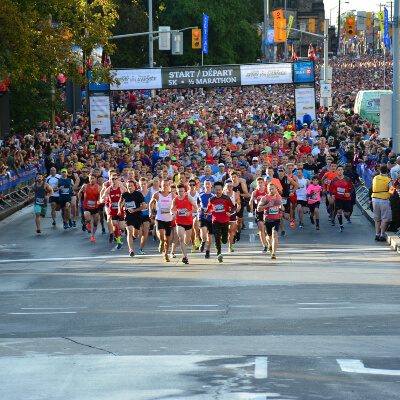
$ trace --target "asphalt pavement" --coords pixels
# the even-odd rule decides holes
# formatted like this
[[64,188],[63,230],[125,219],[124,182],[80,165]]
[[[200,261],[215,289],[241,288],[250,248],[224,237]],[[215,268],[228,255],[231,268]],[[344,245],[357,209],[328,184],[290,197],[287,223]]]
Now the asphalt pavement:
[[56,227],[52,227],[49,216],[42,221],[42,235],[36,235],[32,205],[0,222],[0,399],[25,399],[190,400],[331,399],[335,400],[400,399],[400,294],[400,256],[385,243],[374,242],[374,228],[356,208],[352,224],[346,225],[344,233],[331,226],[322,210],[321,230],[317,232],[306,215],[304,229],[286,227],[287,237],[281,238],[276,261],[263,254],[252,217],[246,216],[246,229],[232,254],[223,246],[224,262],[219,264],[213,247],[210,261],[201,253],[189,254],[190,265],[183,265],[180,254],[166,264],[150,236],[144,256],[129,257],[126,244],[120,251],[98,230],[95,243],[78,227],[64,231],[59,214]]

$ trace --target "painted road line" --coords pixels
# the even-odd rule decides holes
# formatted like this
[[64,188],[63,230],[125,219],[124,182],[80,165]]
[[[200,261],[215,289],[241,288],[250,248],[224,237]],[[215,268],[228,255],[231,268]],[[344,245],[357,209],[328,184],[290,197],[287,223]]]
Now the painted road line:
[[[152,257],[157,257],[161,258],[160,254],[156,253],[154,254],[149,254],[138,256],[132,258],[128,255],[96,256],[61,257],[43,258],[16,259],[0,260],[0,264],[35,262],[69,261],[90,260],[102,260],[111,259],[115,260],[121,258],[134,260]],[[340,248],[334,249],[330,248],[316,249],[283,250],[278,250],[276,254],[296,254],[319,253],[343,253],[374,252],[381,252],[392,251],[390,247],[366,248],[358,248]],[[266,255],[260,250],[255,250],[253,251],[235,251],[234,256],[250,254],[255,255]],[[191,255],[191,257],[203,257],[203,253],[196,253]],[[222,255],[232,255],[232,253],[227,252],[223,252]]]
[[37,312],[25,313],[15,312],[13,313],[7,313],[7,315],[40,315],[57,314],[75,314],[78,312]]
[[307,308],[298,308],[301,310],[327,310],[344,309],[353,309],[356,307],[314,307],[315,308],[311,307]]
[[256,357],[255,359],[254,378],[257,379],[264,379],[268,378],[268,358],[266,357]]
[[217,307],[220,305],[171,305],[169,306],[160,306],[158,307],[163,308],[180,307]]
[[223,309],[211,310],[197,310],[191,309],[193,310],[176,309],[173,309],[169,310],[159,310],[162,312],[220,312],[227,311]]
[[385,375],[396,376],[400,376],[400,370],[390,370],[384,369],[366,368],[363,363],[363,362],[359,360],[347,359],[337,359],[338,364],[343,372],[355,373],[366,374]]
[[323,303],[295,303],[298,305],[334,305],[347,304],[351,304],[351,302],[325,302]]
[[77,309],[87,309],[87,307],[61,307],[57,308],[57,307],[55,308],[21,308],[21,310],[60,310]]

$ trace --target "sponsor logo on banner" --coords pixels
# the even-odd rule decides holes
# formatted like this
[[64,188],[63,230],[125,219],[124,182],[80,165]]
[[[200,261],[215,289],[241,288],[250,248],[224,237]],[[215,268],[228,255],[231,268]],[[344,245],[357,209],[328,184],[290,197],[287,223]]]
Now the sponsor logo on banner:
[[294,68],[294,83],[313,82],[314,80],[314,66],[312,61],[309,61],[305,62],[298,62],[293,64]]
[[310,115],[313,120],[315,119],[315,89],[311,87],[309,88],[295,88],[295,98],[296,116],[296,120],[303,121],[303,116],[306,114]]
[[90,110],[91,130],[92,133],[96,128],[100,128],[100,134],[107,135],[111,134],[110,106],[110,99],[108,95],[103,96],[94,96],[90,97]]
[[291,64],[286,64],[272,65],[243,65],[240,67],[241,77],[241,84],[244,85],[272,84],[277,83],[281,84],[286,83],[292,83],[292,71]]
[[121,70],[116,70],[111,72],[116,72],[116,76],[115,78],[119,80],[120,84],[118,85],[114,83],[110,86],[111,90],[146,89],[155,89],[162,88],[161,73],[161,68],[155,68],[153,69],[143,69]]

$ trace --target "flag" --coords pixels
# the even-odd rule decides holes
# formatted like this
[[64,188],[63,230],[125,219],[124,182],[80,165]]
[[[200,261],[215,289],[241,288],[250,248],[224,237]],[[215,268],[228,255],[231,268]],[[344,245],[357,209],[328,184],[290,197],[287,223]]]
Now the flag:
[[104,64],[103,62],[104,67],[107,67],[112,68],[111,60],[109,55],[107,54],[105,54],[104,59]]
[[388,15],[388,11],[386,7],[384,9],[384,43],[386,47],[390,48],[390,35],[389,28]]
[[203,12],[203,26],[202,45],[202,51],[206,54],[208,54],[208,33],[209,21],[209,17],[205,14]]
[[313,48],[312,44],[309,45],[308,54],[308,59],[311,60],[316,60],[315,52]]
[[294,46],[292,46],[292,54],[291,59],[293,62],[297,62],[298,61],[297,54],[294,48]]

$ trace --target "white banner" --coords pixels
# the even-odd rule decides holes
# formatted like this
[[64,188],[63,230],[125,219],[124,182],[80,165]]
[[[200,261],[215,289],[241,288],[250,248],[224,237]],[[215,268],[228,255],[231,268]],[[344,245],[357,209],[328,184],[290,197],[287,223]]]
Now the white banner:
[[110,100],[109,96],[90,96],[90,112],[91,132],[94,133],[95,128],[99,128],[100,130],[99,134],[106,135],[110,135],[111,133],[110,105]]
[[292,73],[292,65],[289,63],[282,63],[278,64],[272,64],[250,65],[240,65],[241,81],[241,85],[280,84],[291,83],[293,82]]
[[303,116],[306,114],[310,115],[313,121],[316,117],[315,102],[315,88],[312,87],[308,88],[295,88],[295,97],[296,117],[296,121],[299,120],[303,123]]
[[152,69],[141,69],[119,70],[114,70],[111,72],[116,72],[116,78],[120,81],[120,85],[112,84],[110,86],[110,90],[124,90],[137,89],[139,90],[158,89],[162,88],[161,68],[154,68]]
[[321,98],[327,98],[332,97],[332,87],[331,83],[321,83],[320,86],[320,94]]
[[165,157],[169,157],[170,155],[170,150],[162,149],[164,150],[160,150],[159,152],[159,156],[163,158]]

